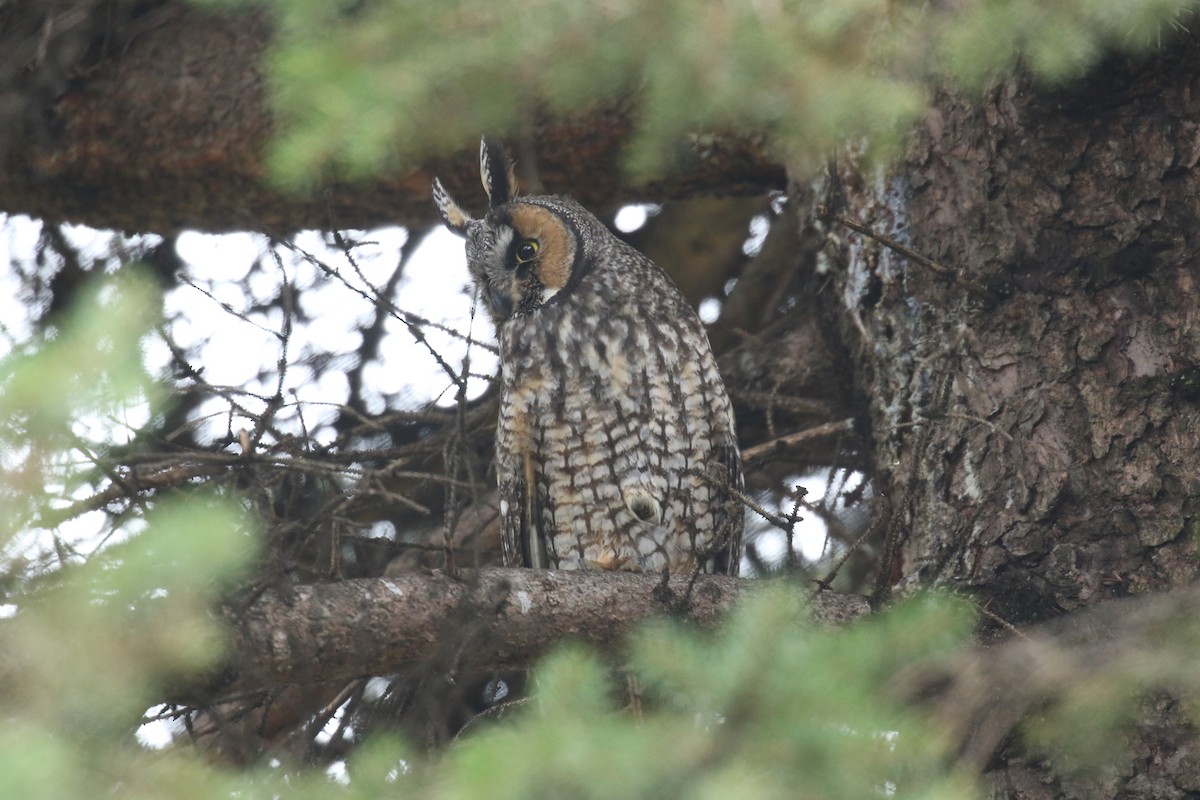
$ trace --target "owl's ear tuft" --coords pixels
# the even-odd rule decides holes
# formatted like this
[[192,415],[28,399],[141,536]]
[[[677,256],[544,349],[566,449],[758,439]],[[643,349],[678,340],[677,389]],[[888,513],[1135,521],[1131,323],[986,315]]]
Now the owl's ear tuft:
[[491,209],[506,203],[518,194],[514,165],[506,156],[501,145],[494,138],[483,136],[480,145],[480,160],[481,180],[485,191],[488,195]]
[[468,223],[472,221],[471,216],[463,210],[444,188],[439,179],[434,178],[432,188],[433,199],[443,223],[453,232],[459,235],[465,235]]

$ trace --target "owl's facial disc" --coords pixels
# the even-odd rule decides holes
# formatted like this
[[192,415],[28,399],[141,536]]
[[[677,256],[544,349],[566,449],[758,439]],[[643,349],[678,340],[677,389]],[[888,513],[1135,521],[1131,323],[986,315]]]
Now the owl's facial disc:
[[[535,243],[536,253],[531,259],[523,260],[514,251],[518,281],[529,283],[522,295],[532,299],[537,307],[550,300],[567,285],[573,270],[576,253],[576,237],[561,217],[543,206],[527,203],[516,203],[511,205],[510,214],[513,227],[517,233],[516,242],[517,249],[524,243]],[[522,267],[529,265],[528,275],[522,278]]]
[[576,256],[576,238],[561,218],[545,208],[534,204],[515,202],[493,211],[484,222],[473,223],[468,234],[468,257],[473,277],[495,321],[499,323],[515,314],[527,314],[541,307],[557,295],[568,284]]

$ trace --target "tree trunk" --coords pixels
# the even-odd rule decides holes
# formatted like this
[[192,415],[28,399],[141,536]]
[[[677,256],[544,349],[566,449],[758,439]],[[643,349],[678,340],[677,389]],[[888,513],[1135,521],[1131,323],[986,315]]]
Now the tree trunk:
[[[857,342],[856,380],[870,399],[877,525],[890,542],[882,590],[941,585],[971,592],[988,611],[1019,626],[1113,598],[1187,586],[1198,572],[1195,518],[1200,497],[1200,306],[1197,302],[1200,200],[1200,100],[1194,91],[1200,48],[1190,39],[1151,59],[1110,61],[1084,81],[1050,92],[1017,78],[992,87],[981,100],[944,93],[910,146],[906,160],[887,180],[848,182],[841,213],[900,240],[954,274],[950,279],[857,234],[846,236],[840,284],[823,302],[844,305],[846,335]],[[990,763],[997,797],[1175,797],[1190,787],[1178,746],[1188,729],[1167,706],[1151,708],[1136,751],[1140,772],[1084,784],[1063,779],[1035,755],[1015,751]]]

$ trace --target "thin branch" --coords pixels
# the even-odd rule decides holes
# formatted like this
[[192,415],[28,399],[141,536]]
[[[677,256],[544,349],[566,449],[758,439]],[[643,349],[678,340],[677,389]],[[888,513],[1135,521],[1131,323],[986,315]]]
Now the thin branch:
[[868,226],[842,214],[836,213],[825,205],[818,205],[814,211],[819,220],[836,222],[875,241],[905,257],[911,262],[923,267],[963,288],[972,294],[989,302],[994,302],[997,298],[996,292],[973,280],[964,276],[958,271],[944,266],[932,260],[890,236],[876,232]]
[[747,462],[764,458],[785,447],[820,438],[853,431],[854,419],[845,419],[840,421],[827,423],[781,436],[764,443],[742,450],[742,459]]

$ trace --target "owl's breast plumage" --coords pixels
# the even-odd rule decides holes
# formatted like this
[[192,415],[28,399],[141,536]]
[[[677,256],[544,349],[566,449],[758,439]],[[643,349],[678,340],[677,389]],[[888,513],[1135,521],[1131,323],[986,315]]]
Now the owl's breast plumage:
[[505,560],[508,564],[540,567],[686,571],[695,568],[736,573],[743,522],[735,490],[743,485],[733,417],[702,323],[665,274],[647,258],[611,234],[601,221],[572,199],[562,196],[519,196],[512,164],[498,145],[485,139],[480,146],[480,175],[490,206],[484,218],[474,219],[435,179],[433,199],[445,226],[466,239],[468,268],[499,334],[502,375],[496,446]]
[[497,446],[500,487],[522,484],[528,515],[510,535],[540,537],[549,567],[682,571],[698,564],[714,544],[725,510],[706,470],[732,446],[732,414],[701,327],[689,308],[662,309],[656,301],[613,293],[603,272],[581,283],[578,294],[528,316],[511,319],[501,329],[502,391]]

